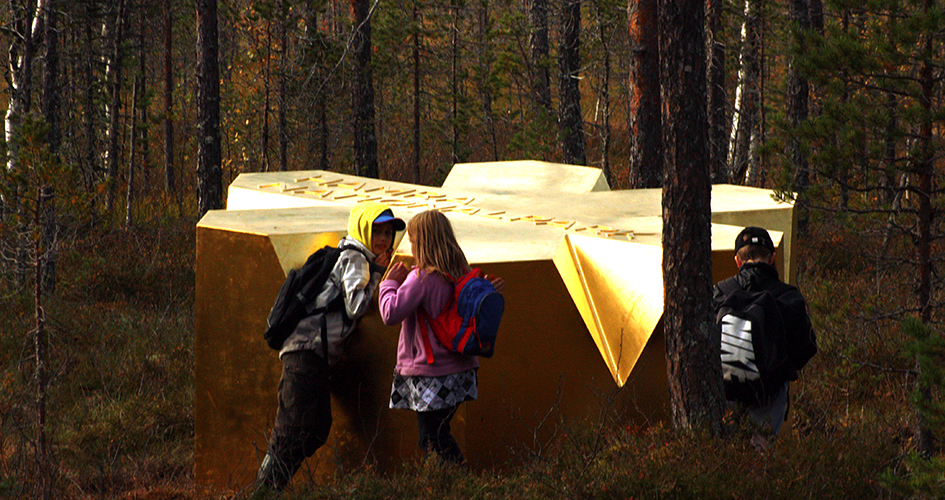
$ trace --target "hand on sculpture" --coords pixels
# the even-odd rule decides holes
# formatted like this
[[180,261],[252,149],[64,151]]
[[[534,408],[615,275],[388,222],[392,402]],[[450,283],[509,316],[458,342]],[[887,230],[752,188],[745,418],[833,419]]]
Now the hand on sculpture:
[[396,262],[390,269],[385,279],[397,281],[399,284],[403,284],[404,281],[409,273],[409,269],[401,262]]
[[491,282],[494,287],[495,287],[496,291],[501,293],[504,288],[505,284],[504,280],[500,276],[485,275],[484,278]]

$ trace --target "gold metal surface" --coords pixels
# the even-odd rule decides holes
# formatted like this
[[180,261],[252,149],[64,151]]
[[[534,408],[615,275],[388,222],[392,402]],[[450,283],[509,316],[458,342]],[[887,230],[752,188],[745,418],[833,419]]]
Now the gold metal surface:
[[[599,416],[605,409],[642,424],[667,417],[668,394],[660,319],[662,311],[662,231],[660,190],[608,191],[598,169],[531,162],[486,163],[478,175],[475,164],[457,165],[440,189],[320,171],[242,174],[229,186],[227,210],[209,212],[197,226],[195,476],[201,488],[235,490],[249,485],[262,456],[275,413],[280,362],[262,339],[266,315],[287,271],[302,264],[312,251],[343,237],[351,207],[365,199],[385,202],[404,220],[425,209],[439,209],[449,217],[471,264],[506,280],[506,307],[495,357],[481,360],[479,401],[463,404],[454,422],[454,434],[474,467],[502,467],[534,452],[556,434],[554,424]],[[418,456],[415,416],[410,412],[387,409],[399,327],[383,326],[375,305],[361,321],[345,357],[333,371],[333,425],[329,443],[304,465],[316,478],[368,464],[382,471],[396,470]],[[770,191],[732,186],[713,186],[713,277],[718,280],[735,273],[732,245],[743,224],[767,226],[779,248],[779,267],[789,269],[794,207],[773,201]],[[409,242],[400,240],[394,260],[411,261]]]

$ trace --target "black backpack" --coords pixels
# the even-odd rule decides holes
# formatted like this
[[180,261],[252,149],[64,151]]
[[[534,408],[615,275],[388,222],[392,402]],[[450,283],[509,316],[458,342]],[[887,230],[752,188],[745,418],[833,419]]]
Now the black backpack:
[[[343,309],[343,294],[322,308],[315,308],[316,299],[324,287],[343,249],[329,246],[325,246],[312,254],[301,268],[290,270],[277,295],[268,317],[267,328],[263,336],[270,348],[280,351],[283,344],[302,319],[315,314]],[[323,348],[327,351],[327,332],[324,323],[321,330]],[[355,249],[361,251],[358,247],[344,247]]]
[[790,377],[791,369],[785,324],[775,291],[746,291],[732,278],[718,284],[724,294],[718,307],[716,320],[721,329],[721,360],[726,398],[751,405],[767,405]]

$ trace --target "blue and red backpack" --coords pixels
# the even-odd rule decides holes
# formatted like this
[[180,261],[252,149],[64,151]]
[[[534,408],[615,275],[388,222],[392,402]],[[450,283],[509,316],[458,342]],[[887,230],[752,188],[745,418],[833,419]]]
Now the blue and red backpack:
[[[435,336],[448,351],[468,355],[491,357],[494,353],[494,348],[500,322],[504,309],[504,298],[484,276],[480,269],[474,269],[455,282],[454,293],[441,313],[435,318],[431,318],[427,312],[420,308],[418,314],[419,322],[429,324]],[[429,365],[434,362],[428,334],[423,336]]]

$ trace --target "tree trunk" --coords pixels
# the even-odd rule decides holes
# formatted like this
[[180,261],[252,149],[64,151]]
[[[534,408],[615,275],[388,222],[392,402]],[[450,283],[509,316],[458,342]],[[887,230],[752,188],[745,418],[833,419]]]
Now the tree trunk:
[[562,21],[562,40],[560,46],[559,62],[560,72],[560,89],[559,120],[562,137],[562,151],[565,163],[576,165],[586,165],[585,145],[579,85],[581,64],[580,55],[581,5],[580,0],[567,0],[563,6]]
[[371,38],[371,16],[378,0],[369,8],[369,0],[351,0],[354,13],[355,36],[353,45],[354,63],[353,101],[354,121],[354,144],[357,176],[378,178],[379,172],[377,153],[377,139],[375,129],[374,93],[371,60],[372,43]]
[[220,86],[218,60],[217,0],[196,0],[197,37],[197,100],[197,133],[198,145],[197,184],[198,218],[202,217],[208,210],[223,209],[222,160],[220,126]]
[[548,114],[552,114],[552,103],[550,81],[549,56],[548,0],[531,0],[529,12],[532,31],[529,41],[529,47],[531,58],[531,81],[533,98],[539,109]]
[[107,153],[109,188],[106,201],[106,213],[112,213],[118,185],[118,170],[120,139],[120,116],[122,81],[122,67],[125,12],[126,0],[119,0],[112,30],[110,35],[113,41],[111,58],[106,69],[106,79],[109,83],[110,99],[110,105],[108,109],[109,121],[107,134],[109,141]]
[[277,122],[279,141],[279,167],[280,171],[288,171],[288,157],[287,159],[289,137],[287,121],[287,114],[286,110],[288,103],[287,87],[288,28],[288,24],[287,13],[282,9],[280,9],[279,23],[280,53],[279,63],[278,108]]
[[[45,51],[43,114],[48,127],[46,140],[52,160],[57,163],[61,162],[60,145],[61,147],[62,95],[61,74],[60,65],[58,8],[61,0],[48,0],[43,12],[45,19],[44,27]],[[48,253],[40,277],[42,285],[42,291],[50,294],[54,292],[56,283],[56,261],[54,253]],[[51,248],[55,232],[54,217],[43,213],[42,239],[43,248]],[[52,213],[53,207],[44,201],[43,207],[47,212]]]
[[58,9],[60,0],[48,0],[43,13],[45,17],[44,30],[45,47],[43,89],[43,113],[48,129],[46,141],[51,155],[58,161],[60,155],[62,114],[61,109],[62,95],[60,63]]
[[131,140],[129,148],[129,155],[127,181],[126,204],[125,227],[130,228],[133,224],[133,212],[135,175],[136,149],[137,123],[138,103],[140,79],[136,78],[133,84],[132,95],[131,128]]
[[174,157],[174,137],[173,104],[174,75],[173,70],[173,0],[165,0],[164,15],[164,135],[164,185],[166,193],[174,193],[176,187]]
[[745,0],[744,18],[742,27],[738,85],[736,90],[735,105],[731,130],[731,143],[729,153],[729,167],[732,173],[731,178],[734,183],[745,184],[755,146],[752,142],[758,140],[758,116],[761,71],[760,64],[760,0]]
[[611,75],[611,59],[606,35],[603,22],[601,22],[600,31],[602,46],[603,68],[604,74],[602,80],[602,87],[601,92],[603,123],[602,129],[601,152],[601,165],[603,173],[609,185],[614,185],[613,182],[610,164],[611,131],[610,116],[610,89],[609,87]]
[[[44,500],[51,498],[51,473],[46,429],[47,399],[47,341],[45,326],[43,288],[44,265],[47,252],[52,252],[52,248],[42,246],[45,242],[44,238],[36,238],[34,252],[35,285],[34,290],[35,324],[34,352],[36,363],[35,375],[36,391],[36,420],[37,430],[36,443],[37,497]],[[39,189],[35,217],[36,230],[45,233],[45,225],[49,222],[45,217],[54,195],[53,189],[47,185]]]
[[[323,92],[321,85],[315,90],[314,103],[316,117],[315,134],[312,147],[317,155],[315,163],[316,168],[322,170],[329,170],[329,150],[330,130],[327,111],[328,103],[327,92]],[[324,39],[318,28],[318,8],[313,1],[309,0],[305,10],[306,14],[305,33],[308,42],[306,49],[314,63],[313,72],[315,81],[323,81],[325,77],[325,70],[323,61],[326,53]]]
[[481,98],[483,114],[486,121],[490,151],[489,160],[494,161],[499,161],[498,144],[498,136],[496,126],[496,117],[493,109],[494,89],[490,79],[492,73],[493,47],[491,39],[491,26],[489,16],[489,0],[480,0],[478,15],[479,38],[482,44],[478,54],[479,60],[479,91]]
[[662,0],[659,6],[661,79],[663,110],[663,146],[665,166],[663,193],[663,253],[664,308],[663,319],[673,425],[677,428],[704,428],[716,435],[720,434],[723,401],[719,338],[712,316],[711,299],[712,282],[710,181],[709,168],[705,160],[708,153],[705,64],[704,5],[700,2],[674,2]]
[[[925,325],[931,324],[933,317],[933,269],[937,259],[932,250],[936,234],[934,223],[935,211],[932,198],[935,182],[935,168],[936,148],[933,142],[935,86],[937,82],[932,60],[933,54],[933,34],[924,36],[924,52],[926,59],[921,66],[919,80],[921,91],[919,103],[923,113],[917,139],[918,160],[915,165],[919,186],[915,193],[918,199],[918,234],[915,240],[918,269],[918,277],[916,291],[920,316]],[[917,412],[916,447],[919,454],[926,458],[932,457],[937,451],[936,438],[931,424],[922,412]],[[925,401],[932,401],[933,395],[930,386],[920,387],[920,396]],[[926,15],[932,12],[935,0],[925,0]],[[921,365],[917,361],[916,370],[921,372]]]
[[22,10],[24,17],[14,20],[16,32],[23,34],[11,42],[9,57],[8,105],[5,117],[5,134],[7,154],[7,172],[17,172],[19,168],[19,156],[22,127],[23,121],[30,111],[32,95],[32,67],[34,62],[35,42],[41,28],[42,13],[47,6],[44,0],[27,0]]
[[631,57],[629,84],[629,130],[630,134],[629,169],[629,188],[655,188],[661,186],[663,176],[662,153],[661,118],[659,33],[657,13],[657,0],[629,0],[628,8]]
[[88,2],[85,7],[86,21],[84,25],[84,31],[86,46],[83,62],[85,81],[84,123],[86,131],[87,142],[85,146],[85,176],[88,190],[91,191],[95,183],[99,180],[100,172],[99,162],[100,158],[100,148],[98,138],[97,118],[99,114],[99,110],[96,104],[97,100],[98,86],[95,76],[96,58],[92,48],[94,44],[93,23],[95,10],[92,2]]
[[412,10],[413,33],[412,38],[413,88],[413,182],[418,184],[421,183],[421,56],[420,18],[419,11],[419,0],[414,0]]
[[720,34],[722,30],[722,14],[724,9],[723,0],[706,0],[708,30],[707,35],[708,66],[707,75],[708,86],[707,97],[707,108],[709,128],[709,158],[710,170],[713,183],[731,183],[730,171],[727,165],[728,148],[729,144],[727,130],[728,123],[727,112],[728,103],[725,82],[725,57],[726,49]]
[[261,149],[263,168],[263,172],[270,172],[269,140],[270,132],[269,120],[270,110],[270,83],[271,79],[270,72],[272,58],[271,27],[271,19],[266,22],[266,53],[265,57],[263,78],[264,100],[262,118],[261,143]]
[[452,130],[451,155],[453,164],[465,163],[467,157],[464,138],[467,134],[468,126],[465,100],[464,86],[461,81],[464,77],[462,69],[462,53],[461,39],[462,21],[461,10],[464,6],[462,0],[454,0],[452,4],[451,29],[451,50],[450,54],[451,60],[450,68],[451,94],[451,126]]
[[[794,56],[789,56],[786,87],[787,91],[787,114],[791,127],[791,131],[787,140],[787,154],[794,170],[794,182],[793,188],[797,195],[798,215],[798,232],[806,235],[809,219],[809,213],[807,207],[806,192],[810,183],[810,173],[806,154],[798,138],[798,129],[808,118],[809,85],[807,79],[800,74]],[[789,13],[794,29],[799,34],[806,34],[810,29],[810,21],[808,0],[789,0]]]

